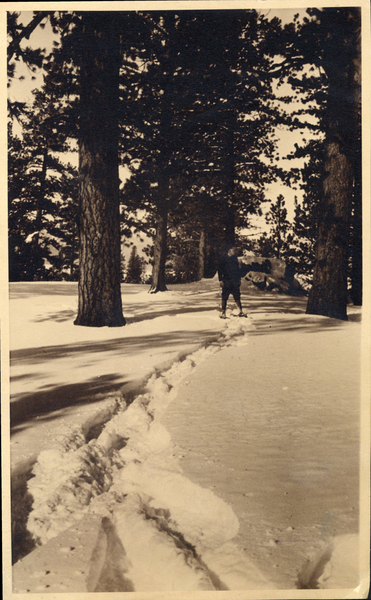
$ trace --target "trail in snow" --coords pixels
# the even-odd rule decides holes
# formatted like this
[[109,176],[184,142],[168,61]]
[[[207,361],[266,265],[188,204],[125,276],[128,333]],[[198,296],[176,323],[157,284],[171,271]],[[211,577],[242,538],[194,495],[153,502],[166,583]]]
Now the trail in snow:
[[[132,585],[135,591],[147,591],[205,589],[270,589],[274,587],[231,541],[238,532],[239,523],[230,506],[209,490],[193,483],[185,477],[174,454],[171,438],[160,421],[167,407],[176,395],[178,386],[198,365],[227,345],[247,343],[247,333],[252,326],[251,320],[230,319],[216,343],[195,352],[160,375],[154,375],[148,383],[146,392],[140,395],[128,406],[122,401],[117,413],[106,425],[98,438],[86,444],[81,431],[75,430],[54,448],[42,452],[33,470],[35,477],[29,481],[29,490],[35,500],[28,522],[28,529],[43,545],[79,520],[88,512],[99,513],[106,519],[107,527],[113,527],[122,543],[128,558],[125,573],[126,585]],[[102,585],[97,580],[95,591]]]

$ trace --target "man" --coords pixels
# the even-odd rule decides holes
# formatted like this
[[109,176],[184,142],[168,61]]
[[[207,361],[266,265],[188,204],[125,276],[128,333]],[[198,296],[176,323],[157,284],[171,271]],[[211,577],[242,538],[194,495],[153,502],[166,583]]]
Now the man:
[[245,275],[239,264],[237,257],[238,251],[236,247],[231,247],[228,251],[226,256],[221,260],[218,271],[218,276],[222,290],[222,311],[220,317],[226,319],[226,308],[228,299],[231,293],[239,310],[239,317],[246,317],[246,315],[242,309],[240,294],[241,276]]

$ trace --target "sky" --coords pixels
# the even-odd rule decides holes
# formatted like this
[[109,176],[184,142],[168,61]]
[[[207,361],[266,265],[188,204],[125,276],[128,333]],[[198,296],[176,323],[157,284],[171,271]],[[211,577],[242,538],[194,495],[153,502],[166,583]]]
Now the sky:
[[[22,63],[18,63],[16,77],[12,82],[8,91],[8,99],[32,103],[32,90],[42,85],[43,77],[41,70],[34,74]],[[267,187],[267,198],[274,202],[280,194],[284,195],[289,220],[294,217],[294,199],[296,195],[300,201],[302,194],[300,190],[285,186],[279,181]],[[55,36],[48,20],[43,30],[39,26],[31,36],[29,41],[23,42],[32,47],[44,47],[48,52],[52,50]],[[301,144],[302,138],[300,133],[290,131],[282,127],[277,131],[279,139],[279,153],[284,156],[292,151],[295,143]],[[306,14],[304,9],[285,9],[275,10],[267,8],[263,13],[270,18],[277,17],[282,20],[283,24],[291,22],[296,13]],[[263,217],[251,216],[251,224],[257,227],[256,235],[260,235],[261,231],[267,228]],[[280,164],[287,169],[303,167],[303,160],[289,161],[282,160]],[[32,11],[24,11],[20,13],[24,24],[27,24],[32,17]],[[77,167],[79,155],[70,153],[66,160]],[[127,171],[121,167],[120,177],[123,182],[127,176]],[[282,96],[290,92],[283,85],[279,92]],[[262,207],[264,213],[269,211],[269,202]],[[16,123],[13,128],[16,134],[19,127]]]

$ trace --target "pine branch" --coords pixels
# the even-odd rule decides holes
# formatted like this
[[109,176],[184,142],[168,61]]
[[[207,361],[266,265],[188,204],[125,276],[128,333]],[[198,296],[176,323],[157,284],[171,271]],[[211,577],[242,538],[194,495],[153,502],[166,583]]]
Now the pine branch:
[[29,24],[21,29],[20,33],[12,40],[8,46],[7,53],[7,59],[9,63],[15,53],[18,54],[20,49],[20,44],[23,39],[29,39],[31,34],[42,21],[45,18],[49,15],[49,12],[43,11],[37,13]]

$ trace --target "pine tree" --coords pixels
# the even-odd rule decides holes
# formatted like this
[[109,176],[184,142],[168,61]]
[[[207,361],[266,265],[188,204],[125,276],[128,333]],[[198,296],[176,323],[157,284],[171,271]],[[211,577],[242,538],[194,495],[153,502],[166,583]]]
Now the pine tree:
[[281,193],[277,198],[276,202],[271,204],[270,210],[266,216],[266,222],[271,226],[269,239],[270,237],[271,245],[271,255],[276,258],[283,259],[290,255],[290,248],[289,243],[292,239],[287,237],[291,229],[291,225],[287,218],[287,210],[285,207],[285,202],[284,197]]
[[[359,179],[360,145],[360,8],[346,8],[307,9],[308,17],[300,28],[293,26],[287,29],[288,36],[286,46],[295,57],[291,62],[291,68],[299,75],[290,77],[289,82],[298,89],[305,92],[307,99],[312,98],[318,103],[314,113],[319,119],[319,129],[324,137],[325,158],[323,168],[323,187],[318,205],[318,235],[312,288],[308,299],[307,312],[346,320],[347,282],[350,242],[350,226],[355,187],[360,189],[360,184],[354,183]],[[302,70],[307,66],[307,74]]]
[[10,123],[8,144],[9,152],[8,168],[9,214],[9,236],[10,280],[28,280],[62,278],[58,257],[67,240],[65,230],[71,223],[68,214],[70,207],[77,204],[76,170],[70,165],[64,165],[60,157],[69,147],[65,131],[59,127],[60,115],[60,102],[46,86],[41,90],[35,91],[33,106],[22,114],[22,139],[14,137]]
[[128,262],[127,270],[125,279],[125,283],[137,283],[135,284],[141,283],[142,276],[143,272],[143,262],[141,258],[137,252],[137,248],[134,244]]
[[295,196],[295,202],[293,226],[292,261],[295,266],[296,272],[303,275],[308,285],[312,283],[313,271],[315,263],[315,247],[318,236],[319,218],[319,208],[321,200],[323,187],[323,164],[325,159],[324,150],[324,145],[322,140],[312,140],[307,149],[309,152],[309,158],[305,163],[302,173],[302,179],[301,188],[303,192],[303,197],[300,203]]
[[316,263],[314,271],[313,284],[308,300],[307,314],[317,314],[347,320],[347,283],[352,202],[355,170],[354,159],[361,154],[356,152],[358,107],[357,99],[360,75],[357,64],[360,52],[360,18],[359,9],[338,9],[335,13],[325,9],[322,15],[316,15],[323,26],[328,30],[330,37],[326,46],[326,63],[325,68],[329,83],[329,100],[326,114],[326,155],[322,217],[320,225],[316,251]]

